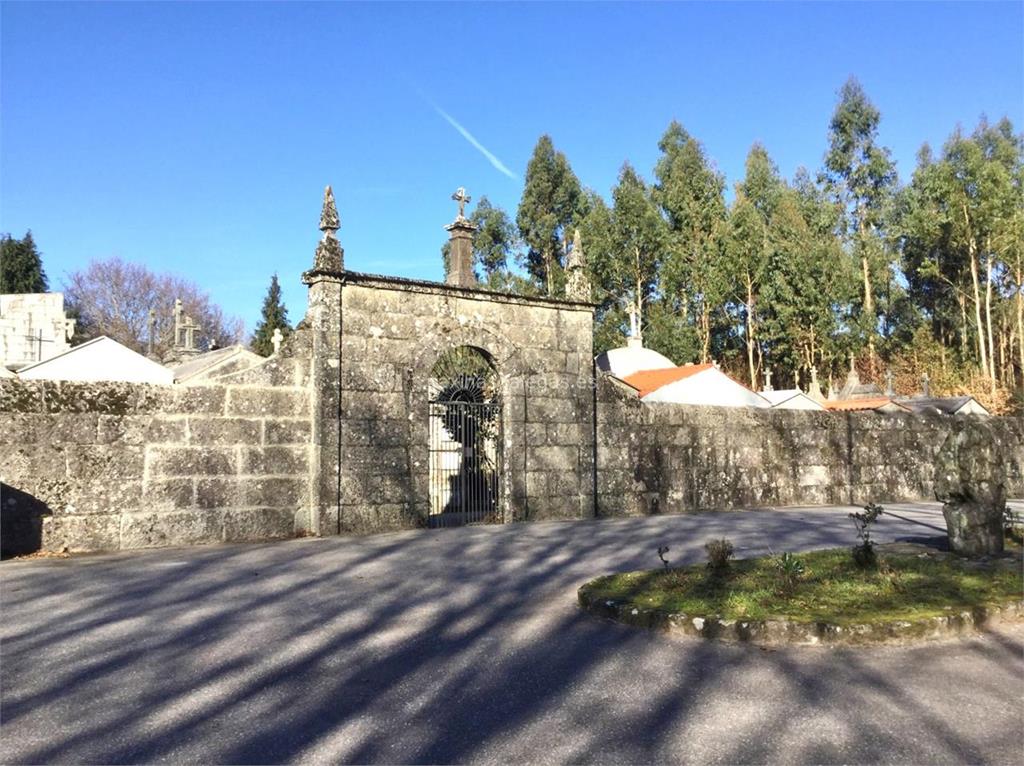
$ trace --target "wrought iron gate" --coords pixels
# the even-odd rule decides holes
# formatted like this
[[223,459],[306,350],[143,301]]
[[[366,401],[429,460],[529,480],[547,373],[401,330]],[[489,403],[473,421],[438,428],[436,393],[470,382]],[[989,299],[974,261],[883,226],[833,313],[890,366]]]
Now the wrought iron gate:
[[500,403],[447,400],[430,400],[429,435],[430,506],[429,525],[434,528],[476,523],[495,523],[501,521],[498,500],[499,433],[501,424]]

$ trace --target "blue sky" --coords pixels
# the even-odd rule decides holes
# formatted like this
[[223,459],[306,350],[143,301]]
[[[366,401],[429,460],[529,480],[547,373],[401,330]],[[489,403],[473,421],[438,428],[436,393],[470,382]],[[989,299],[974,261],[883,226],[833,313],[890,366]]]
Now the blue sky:
[[[449,195],[460,185],[515,212],[527,160],[540,133],[549,133],[585,184],[607,195],[625,159],[650,177],[661,133],[674,117],[703,142],[731,186],[740,176],[751,143],[761,141],[788,178],[799,165],[819,168],[837,91],[848,76],[856,75],[882,113],[881,141],[891,148],[903,180],[909,177],[921,142],[940,144],[958,122],[970,130],[983,112],[1024,128],[1024,16],[1022,3],[617,4],[49,3],[4,3],[0,9],[0,229],[18,236],[32,228],[53,286],[90,260],[115,255],[183,275],[202,285],[226,310],[254,325],[271,272],[279,272],[292,321],[302,318],[306,300],[299,274],[312,263],[323,186],[333,184],[342,221],[341,238],[349,269],[432,279],[441,278],[439,249],[456,208]],[[456,121],[516,177],[510,179],[449,121]]]

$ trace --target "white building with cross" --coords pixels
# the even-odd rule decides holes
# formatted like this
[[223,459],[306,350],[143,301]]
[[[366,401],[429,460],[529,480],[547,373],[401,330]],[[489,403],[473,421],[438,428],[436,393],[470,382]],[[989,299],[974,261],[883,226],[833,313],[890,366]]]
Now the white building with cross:
[[68,350],[76,322],[65,315],[63,292],[46,293],[16,294],[0,295],[0,366],[13,370],[51,358]]

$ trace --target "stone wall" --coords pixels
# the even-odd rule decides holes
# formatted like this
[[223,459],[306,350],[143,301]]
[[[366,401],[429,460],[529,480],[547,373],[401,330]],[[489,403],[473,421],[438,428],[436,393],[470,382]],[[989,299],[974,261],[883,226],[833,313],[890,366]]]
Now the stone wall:
[[[934,458],[955,421],[950,416],[706,407],[669,404],[641,404],[632,392],[603,376],[598,380],[597,455],[598,514],[602,516],[637,515],[723,508],[934,500]],[[995,431],[1007,458],[1011,496],[1024,496],[1024,419],[1019,418],[985,418]]]
[[439,284],[347,273],[341,282],[340,455],[341,484],[338,516],[324,520],[324,530],[359,533],[427,525],[430,477],[428,462],[430,371],[442,352],[462,345],[479,349],[491,360],[500,382],[501,430],[499,511],[502,521],[590,517],[593,513],[593,393],[591,385],[592,309],[588,304],[519,297]]
[[[500,294],[472,288],[328,270],[312,270],[303,276],[310,289],[307,316],[278,353],[262,364],[195,385],[162,386],[0,380],[0,471],[4,551],[87,551],[384,531],[430,524],[430,372],[440,356],[462,345],[478,350],[494,370],[500,405],[497,519],[503,522],[680,512],[716,508],[933,499],[934,457],[954,421],[948,417],[702,407],[640,403],[633,392],[605,377],[593,381],[592,308],[587,304]],[[1024,420],[1002,417],[990,421],[1009,462],[1010,496],[1024,496]]]
[[[3,484],[2,530],[4,554],[42,550],[94,551],[291,537],[310,528],[310,388],[300,385],[266,385],[266,368],[260,385],[242,381],[219,385],[181,386],[0,380],[0,480]],[[292,370],[284,378],[297,378]]]

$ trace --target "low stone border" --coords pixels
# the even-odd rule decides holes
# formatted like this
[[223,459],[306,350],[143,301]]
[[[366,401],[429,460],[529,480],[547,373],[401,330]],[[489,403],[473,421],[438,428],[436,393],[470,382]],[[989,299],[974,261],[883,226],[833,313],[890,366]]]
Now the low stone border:
[[974,633],[985,626],[1024,619],[1024,600],[1002,605],[989,605],[936,617],[910,621],[900,620],[843,626],[826,622],[802,622],[784,619],[760,620],[728,620],[713,616],[695,616],[640,607],[628,602],[617,602],[585,593],[585,586],[578,591],[580,606],[590,613],[622,623],[677,636],[688,636],[731,642],[770,646],[785,645],[843,645],[885,643],[898,643],[945,638]]

